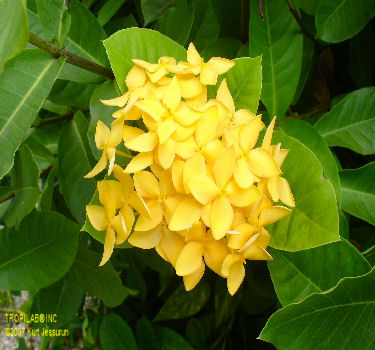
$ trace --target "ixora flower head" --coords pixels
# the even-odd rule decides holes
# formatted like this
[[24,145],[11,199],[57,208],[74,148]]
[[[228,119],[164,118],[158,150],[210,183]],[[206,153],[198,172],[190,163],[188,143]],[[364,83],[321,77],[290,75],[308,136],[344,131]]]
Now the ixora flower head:
[[[228,290],[231,295],[235,294],[244,279],[246,260],[268,260],[272,258],[266,249],[271,238],[265,227],[288,215],[295,204],[288,182],[282,175],[281,167],[289,151],[281,148],[281,144],[272,145],[272,136],[275,123],[275,117],[265,132],[261,145],[257,147],[260,132],[265,126],[261,120],[261,114],[257,116],[245,109],[236,110],[226,79],[222,79],[217,91],[216,99],[207,100],[207,85],[216,85],[218,76],[226,72],[234,66],[235,62],[216,56],[205,63],[192,43],[187,50],[187,62],[178,62],[172,57],[161,57],[156,64],[137,59],[132,60],[135,64],[126,77],[127,92],[123,95],[110,100],[101,100],[106,105],[120,107],[113,115],[114,120],[109,127],[99,120],[96,130],[96,145],[103,153],[98,163],[86,178],[94,177],[108,166],[108,174],[115,177],[97,182],[100,205],[87,205],[87,216],[95,229],[106,232],[102,265],[108,261],[116,244],[120,244],[127,240],[133,246],[145,249],[155,249],[161,257],[172,264],[178,275],[183,277],[186,290],[194,289],[204,273],[206,266],[227,280]],[[116,163],[116,155],[127,155],[131,160],[124,169]],[[117,149],[122,143],[129,153],[125,154]],[[288,206],[273,205],[280,201]]]

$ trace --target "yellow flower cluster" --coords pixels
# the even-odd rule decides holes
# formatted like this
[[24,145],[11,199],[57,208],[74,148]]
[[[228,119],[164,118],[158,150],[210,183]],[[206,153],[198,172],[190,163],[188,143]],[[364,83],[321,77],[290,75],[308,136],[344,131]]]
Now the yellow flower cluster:
[[[156,64],[133,58],[135,64],[126,77],[127,92],[118,98],[101,101],[106,105],[120,107],[113,115],[114,119],[110,129],[100,120],[97,125],[95,140],[98,149],[103,151],[102,156],[92,171],[86,177],[93,177],[106,168],[109,162],[108,174],[113,173],[115,179],[98,181],[97,186],[101,205],[87,205],[87,215],[94,228],[106,232],[102,265],[110,258],[115,244],[120,244],[127,240],[133,246],[145,249],[155,248],[161,257],[172,264],[178,275],[183,277],[186,290],[190,290],[196,286],[204,273],[206,265],[216,273],[226,278],[229,292],[233,295],[244,280],[246,259],[255,260],[273,259],[266,250],[271,238],[264,226],[272,224],[292,211],[285,206],[276,206],[272,203],[280,201],[290,207],[295,205],[290,188],[280,169],[288,151],[271,143],[275,119],[271,123],[266,132],[260,147],[256,147],[260,132],[264,127],[261,115],[257,116],[245,109],[237,110],[225,79],[221,83],[217,91],[216,99],[207,100],[207,85],[216,85],[218,76],[233,68],[234,62],[216,56],[205,63],[191,43],[187,52],[187,62],[177,62],[173,57],[161,57]],[[124,169],[115,163],[116,154],[125,154],[115,149],[122,143],[135,155]]]

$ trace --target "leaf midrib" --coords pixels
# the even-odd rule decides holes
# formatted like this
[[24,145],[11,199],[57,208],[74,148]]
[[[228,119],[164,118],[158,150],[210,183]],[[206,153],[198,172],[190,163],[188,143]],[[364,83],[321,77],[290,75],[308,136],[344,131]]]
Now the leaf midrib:
[[324,137],[328,135],[334,134],[346,129],[349,129],[360,124],[366,123],[368,122],[375,121],[375,118],[369,118],[371,119],[361,120],[361,121],[350,124],[348,124],[340,128],[334,129],[328,132],[325,133],[323,132],[319,134]]

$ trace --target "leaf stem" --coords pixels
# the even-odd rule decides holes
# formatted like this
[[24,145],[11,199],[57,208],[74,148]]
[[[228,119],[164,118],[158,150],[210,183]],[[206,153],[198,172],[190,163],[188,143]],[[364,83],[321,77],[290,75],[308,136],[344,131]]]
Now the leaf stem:
[[45,51],[51,54],[54,58],[62,57],[66,57],[66,62],[81,68],[106,77],[110,79],[114,79],[114,75],[112,70],[78,56],[66,50],[65,48],[61,49],[31,32],[29,34],[29,41],[32,45],[36,46]]
[[15,192],[11,192],[11,193],[4,197],[0,199],[0,204],[14,197],[15,196]]
[[[41,127],[54,123],[58,122],[63,120],[72,119],[74,115],[78,110],[73,110],[64,114],[57,116],[45,119],[42,120],[39,124],[34,127],[38,128]],[[82,110],[83,113],[89,112],[89,110]]]
[[131,155],[121,151],[117,150],[116,149],[116,154],[117,154],[124,157],[128,158],[133,159],[133,155],[132,157]]

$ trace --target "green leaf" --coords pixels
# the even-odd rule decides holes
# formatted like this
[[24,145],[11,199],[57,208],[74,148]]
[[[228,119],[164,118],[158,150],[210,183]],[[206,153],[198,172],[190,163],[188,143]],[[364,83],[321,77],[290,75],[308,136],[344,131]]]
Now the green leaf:
[[375,87],[370,87],[357,90],[349,94],[334,106],[331,111],[325,114],[314,126],[330,146],[339,146],[348,148],[358,153],[366,155],[375,153],[375,116],[373,112],[375,108],[375,99],[373,98],[375,93]]
[[140,350],[160,350],[159,341],[154,327],[150,321],[144,316],[142,316],[137,322],[136,329],[137,339],[138,345]]
[[340,171],[340,176],[343,196],[342,209],[350,214],[366,221],[375,226],[375,189],[374,185],[375,169],[375,162],[371,162],[360,168]]
[[56,60],[47,53],[37,49],[30,49],[23,52],[7,64],[6,70],[0,77],[0,148],[2,151],[0,166],[0,179],[12,168],[14,154],[29,128],[43,101],[48,94],[64,62],[63,58]]
[[[29,139],[30,137],[33,139],[33,143],[37,143],[47,149],[53,156],[57,155],[58,149],[58,143],[59,137],[64,121],[53,123],[47,125],[31,129]],[[28,139],[26,139],[25,143],[28,143]]]
[[140,28],[130,28],[119,31],[103,41],[105,47],[117,82],[122,92],[126,91],[125,79],[128,72],[134,65],[132,61],[133,58],[141,59],[152,63],[156,63],[160,56],[172,56],[179,60],[186,60],[186,50],[177,43],[160,33],[152,30]]
[[[36,212],[24,219],[20,225],[19,230],[11,229],[6,229],[1,232],[0,239],[0,289],[7,290],[29,290],[42,288],[51,284],[59,280],[68,271],[72,264],[77,251],[79,232],[79,226],[75,224],[60,214],[53,212]],[[50,233],[53,228],[53,234]]]
[[162,16],[162,15],[166,10],[169,7],[174,3],[174,0],[141,0],[141,6],[144,19],[144,26],[146,26],[157,19]]
[[128,324],[123,318],[116,314],[109,314],[104,317],[101,324],[100,329],[100,341],[102,346],[104,350],[137,350],[138,348],[134,335],[132,330]]
[[194,315],[200,311],[204,306],[208,300],[210,293],[210,289],[208,284],[201,282],[198,286],[191,291],[187,292],[182,284],[181,284],[165,302],[159,311],[155,318],[155,321],[170,320],[183,318]]
[[33,298],[32,310],[31,312],[35,314],[42,314],[47,315],[56,314],[56,322],[45,322],[43,323],[53,329],[57,329],[68,325],[74,318],[76,314],[84,296],[84,292],[78,287],[72,284],[65,279],[63,279],[46,288],[41,289]]
[[185,45],[190,33],[192,26],[194,18],[194,13],[192,7],[188,5],[186,0],[176,0],[176,6],[168,8],[164,15],[158,20],[155,26],[155,30],[160,32],[182,45]]
[[88,123],[81,111],[75,113],[74,118],[65,124],[60,136],[58,153],[59,157],[59,175],[61,189],[67,205],[78,222],[83,223],[85,219],[86,207],[92,197],[96,187],[94,179],[84,179],[84,177],[92,168],[93,159],[87,138]]
[[123,285],[120,278],[110,262],[101,267],[98,266],[101,260],[101,254],[89,249],[82,245],[79,245],[77,255],[71,269],[67,275],[67,279],[74,285],[76,285],[89,294],[94,295],[100,298],[106,306],[113,307],[120,305],[127,296],[128,292]]
[[280,118],[277,122],[278,129],[291,136],[297,139],[301,142],[313,152],[320,162],[323,168],[324,175],[331,183],[334,188],[339,206],[341,205],[341,191],[340,182],[337,165],[332,153],[323,139],[315,129],[309,124],[301,120],[297,120],[288,118]]
[[375,14],[375,2],[371,0],[327,0],[323,1],[320,1],[316,11],[316,17],[317,37],[322,40],[328,43],[335,43],[343,41],[352,37],[360,31]]
[[104,105],[99,99],[110,99],[120,95],[120,92],[115,81],[110,81],[97,86],[93,93],[91,97],[90,104],[90,114],[91,116],[88,129],[87,135],[91,149],[95,158],[98,160],[101,156],[102,152],[98,150],[95,143],[95,139],[96,127],[98,120],[100,120],[109,127],[114,119],[112,115],[118,108]]
[[[286,1],[282,0],[270,1],[263,3],[264,21],[257,15],[250,16],[249,44],[250,56],[253,57],[263,55],[262,61],[263,67],[263,82],[261,99],[271,116],[283,116],[291,103],[298,85],[301,70],[303,46],[302,33],[295,19],[289,10]],[[259,1],[250,1],[251,14],[259,14]]]
[[[371,267],[361,253],[347,241],[343,240],[315,248],[293,253],[272,249],[268,249],[274,260],[267,262],[278,298],[283,306],[301,301],[310,294],[323,292],[335,286],[339,280],[345,277],[353,277],[365,274],[370,271]],[[322,277],[322,271],[324,271],[324,275]]]
[[48,41],[58,45],[60,48],[64,46],[65,41],[68,34],[71,22],[71,15],[68,9],[65,5],[65,0],[37,0],[37,8],[39,17],[42,27],[44,35],[44,38]]
[[339,220],[335,194],[331,183],[324,178],[322,168],[320,163],[314,154],[305,146],[297,140],[280,132],[275,132],[273,139],[274,144],[281,142],[282,147],[290,150],[288,155],[282,166],[283,175],[288,181],[294,195],[296,206],[293,210],[293,212],[276,223],[267,227],[271,237],[270,245],[275,248],[290,251],[296,251],[311,248],[335,241],[339,241]]
[[15,193],[14,198],[8,208],[7,212],[5,213],[4,220],[7,226],[10,227],[14,226],[18,227],[23,218],[31,212],[37,203],[40,193],[38,185],[39,173],[38,169],[27,146],[21,146],[17,152],[15,158],[15,165],[11,175],[12,175],[12,189]]
[[297,7],[301,8],[303,11],[307,13],[307,14],[314,15],[317,7],[320,1],[321,0],[293,0],[293,4]]
[[100,10],[97,18],[100,25],[103,26],[116,14],[121,7],[127,0],[108,0],[103,6]]
[[[241,55],[237,55],[238,51],[239,51],[242,44],[239,40],[231,37],[223,37],[214,41],[201,52],[201,56],[207,61],[212,57],[221,57],[229,59],[233,59],[237,57],[242,57]],[[248,56],[248,46],[246,52],[244,56]]]
[[53,197],[54,185],[56,175],[56,171],[55,168],[52,168],[48,175],[48,176],[44,185],[42,191],[40,198],[39,203],[37,210],[42,211],[47,211],[52,210],[52,201]]
[[[71,25],[65,45],[68,51],[97,64],[108,67],[109,66],[105,51],[101,41],[106,38],[106,34],[91,11],[86,8],[77,0],[70,0],[71,20]],[[75,66],[68,64],[63,69],[59,77],[61,79],[70,80],[83,83],[93,83],[103,81],[103,77]]]
[[187,342],[185,338],[178,333],[171,329],[169,328],[163,327],[159,330],[159,334],[161,339],[161,345],[160,349],[163,350],[193,350],[193,347]]
[[260,339],[272,343],[280,350],[293,350],[338,349],[342,350],[363,349],[371,349],[375,341],[375,323],[373,317],[375,310],[375,298],[374,294],[375,284],[375,268],[369,273],[360,277],[351,277],[341,280],[335,288],[320,294],[314,294],[299,303],[286,306],[272,315],[260,335]]
[[28,24],[25,5],[25,1],[21,0],[2,0],[0,3],[0,76],[3,72],[4,64],[9,60],[21,52],[28,42]]
[[32,154],[34,160],[39,170],[39,172],[41,172],[53,163],[55,159],[53,155],[48,148],[46,148],[40,140],[35,135],[31,130],[28,137],[24,142],[24,144],[28,147]]

